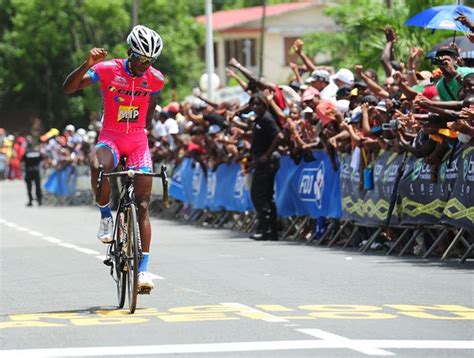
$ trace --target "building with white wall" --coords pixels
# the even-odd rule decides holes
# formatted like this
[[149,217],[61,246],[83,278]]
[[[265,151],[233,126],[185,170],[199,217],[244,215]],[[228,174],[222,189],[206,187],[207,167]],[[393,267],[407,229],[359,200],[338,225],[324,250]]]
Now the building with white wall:
[[[337,30],[337,26],[331,18],[324,14],[324,10],[327,5],[323,0],[315,0],[267,6],[263,39],[263,77],[272,82],[281,83],[285,82],[292,73],[288,63],[296,58],[289,51],[295,39],[314,32],[333,32]],[[233,10],[213,12],[213,20],[215,48],[215,58],[216,72],[220,78],[222,85],[226,83],[225,67],[230,58],[234,57],[245,66],[251,68],[254,73],[258,74],[261,39],[261,24],[263,13],[262,6]],[[206,24],[206,16],[201,16],[196,19],[202,24]]]

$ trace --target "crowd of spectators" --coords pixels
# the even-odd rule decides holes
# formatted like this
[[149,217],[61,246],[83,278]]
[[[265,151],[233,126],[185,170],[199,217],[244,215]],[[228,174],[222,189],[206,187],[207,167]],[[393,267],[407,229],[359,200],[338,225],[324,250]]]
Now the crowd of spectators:
[[[298,55],[300,64],[290,63],[293,74],[287,83],[282,85],[271,83],[253,73],[234,58],[228,62],[227,77],[235,79],[248,95],[260,98],[284,136],[277,149],[282,155],[288,155],[296,162],[313,160],[312,149],[324,149],[330,157],[333,169],[337,170],[337,153],[351,153],[361,170],[375,158],[381,149],[391,149],[399,153],[408,152],[424,159],[433,168],[432,179],[437,181],[437,168],[445,154],[460,143],[474,144],[474,69],[463,64],[459,49],[454,45],[439,48],[431,60],[432,70],[419,71],[420,64],[426,60],[421,49],[413,48],[408,59],[397,59],[393,56],[398,36],[392,28],[385,27],[386,44],[381,56],[385,79],[380,79],[376,70],[355,63],[353,68],[335,68],[316,65],[305,52],[303,40],[297,39],[290,50]],[[192,157],[206,170],[213,169],[222,163],[241,163],[245,171],[252,168],[251,144],[256,115],[248,103],[233,101],[215,103],[194,92],[194,99],[180,103],[174,101],[163,107],[156,106],[152,129],[149,133],[149,146],[155,162],[170,161],[178,163],[185,157]],[[61,132],[54,128],[37,138],[41,152],[48,158],[46,164],[57,167],[71,163],[88,165],[88,154],[96,141],[98,124],[87,130],[69,125]],[[23,147],[35,138],[8,135],[0,128],[0,178],[21,178],[20,165]]]
[[[324,149],[330,156],[333,168],[337,169],[336,153],[349,153],[356,158],[361,170],[376,157],[381,149],[391,149],[400,153],[408,151],[417,157],[423,157],[433,170],[433,182],[437,179],[437,168],[445,154],[460,143],[474,144],[474,69],[465,65],[456,46],[439,47],[432,61],[433,71],[419,71],[419,66],[424,59],[422,50],[414,47],[405,62],[394,58],[394,48],[397,42],[397,35],[389,26],[385,30],[386,45],[381,55],[381,61],[385,73],[384,80],[379,79],[377,71],[356,63],[352,69],[318,66],[305,54],[303,41],[296,40],[292,49],[301,59],[301,65],[292,63],[293,76],[287,84],[277,85],[260,78],[234,59],[228,62],[227,75],[235,79],[251,97],[257,95],[265,101],[265,105],[284,135],[277,150],[282,154],[289,155],[295,162],[312,160],[312,149]],[[155,161],[168,160],[177,161],[186,156],[195,158],[204,168],[215,168],[221,163],[240,162],[249,169],[253,159],[250,153],[252,133],[255,116],[248,103],[227,102],[214,103],[197,94],[198,100],[180,103],[173,102],[163,108],[157,107],[154,122],[154,127],[150,134],[150,147]]]

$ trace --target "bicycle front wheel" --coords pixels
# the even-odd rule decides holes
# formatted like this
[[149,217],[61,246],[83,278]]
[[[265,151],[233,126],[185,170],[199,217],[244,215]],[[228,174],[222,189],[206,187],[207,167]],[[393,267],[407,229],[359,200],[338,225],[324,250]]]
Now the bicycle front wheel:
[[138,243],[139,237],[139,233],[137,217],[137,210],[135,204],[132,203],[128,210],[128,238],[126,254],[127,252],[127,264],[128,268],[127,275],[127,280],[129,304],[130,313],[134,314],[137,305],[138,285],[138,276],[139,254],[138,256],[139,248]]
[[127,290],[127,285],[126,281],[127,277],[126,272],[123,271],[126,266],[126,259],[123,253],[122,248],[124,243],[126,239],[126,232],[127,228],[126,225],[124,212],[120,211],[116,217],[114,236],[113,246],[112,248],[113,252],[114,266],[116,277],[118,308],[123,308],[125,303],[125,298]]

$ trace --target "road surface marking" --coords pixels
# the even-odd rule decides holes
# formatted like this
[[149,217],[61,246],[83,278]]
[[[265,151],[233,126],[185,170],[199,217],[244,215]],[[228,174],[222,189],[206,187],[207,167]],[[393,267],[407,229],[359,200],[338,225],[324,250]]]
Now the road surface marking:
[[56,244],[61,242],[62,241],[58,239],[50,236],[46,236],[42,237],[42,239],[52,243],[56,243]]
[[236,308],[243,311],[236,313],[245,317],[262,320],[268,322],[289,322],[286,319],[279,317],[273,315],[255,308],[238,303],[220,303],[223,305]]
[[[77,245],[65,242],[50,236],[46,236],[40,232],[36,231],[20,226],[16,223],[10,222],[4,219],[0,218],[0,223],[11,228],[17,229],[19,231],[26,231],[29,235],[40,238],[49,242],[55,244],[64,248],[68,248],[85,254],[92,255],[98,255],[99,253],[98,251],[86,248],[81,247]],[[150,273],[151,279],[164,280],[165,278],[155,274]],[[95,257],[103,261],[107,258],[104,256],[97,256]]]
[[334,343],[344,347],[367,355],[386,356],[393,356],[394,353],[380,349],[374,346],[369,343],[364,343],[331,333],[323,330],[317,329],[297,329],[297,331],[306,334],[310,335],[316,338],[319,338],[325,341]]
[[364,340],[350,339],[319,330],[314,329],[312,333],[324,336],[329,339],[313,340],[298,340],[224,343],[186,344],[137,346],[90,347],[40,349],[10,350],[0,350],[0,354],[3,358],[12,357],[36,358],[41,357],[68,357],[101,356],[132,356],[157,354],[184,354],[230,352],[274,351],[312,349],[346,349],[355,350],[367,355],[382,356],[394,355],[394,353],[382,350],[381,348],[402,349],[459,349],[470,350],[474,349],[474,341],[413,340]]

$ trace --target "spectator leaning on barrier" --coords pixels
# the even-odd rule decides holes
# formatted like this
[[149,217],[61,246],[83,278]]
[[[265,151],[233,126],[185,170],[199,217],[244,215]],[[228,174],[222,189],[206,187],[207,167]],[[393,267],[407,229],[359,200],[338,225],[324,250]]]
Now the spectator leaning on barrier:
[[257,232],[250,237],[256,240],[278,240],[277,225],[277,211],[274,199],[274,183],[276,172],[279,167],[280,155],[276,150],[280,142],[283,138],[283,134],[280,130],[274,119],[268,111],[269,107],[266,97],[261,94],[254,94],[251,98],[249,103],[250,107],[256,116],[254,124],[251,150],[254,166],[254,170],[251,188],[251,198],[257,213],[258,223]]

